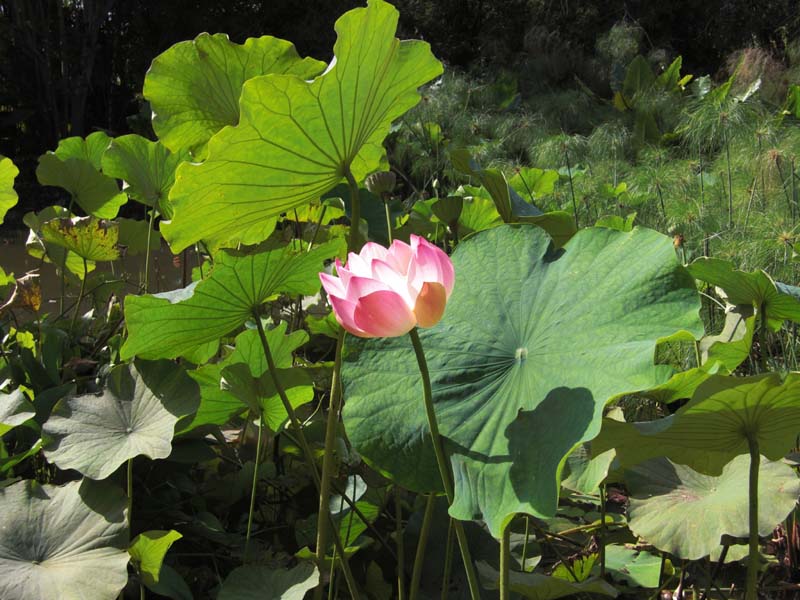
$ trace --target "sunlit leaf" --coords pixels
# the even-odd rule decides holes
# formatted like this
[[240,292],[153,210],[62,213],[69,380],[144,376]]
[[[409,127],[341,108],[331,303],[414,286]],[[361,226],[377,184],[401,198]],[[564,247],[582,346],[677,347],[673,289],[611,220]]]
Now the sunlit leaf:
[[164,145],[174,152],[184,150],[201,151],[211,137],[227,125],[235,126],[239,121],[239,101],[243,84],[251,78],[272,73],[295,75],[302,79],[311,79],[323,71],[325,64],[311,58],[301,59],[290,42],[269,36],[247,39],[243,45],[231,42],[227,35],[202,33],[193,40],[177,43],[155,58],[145,78],[144,95],[151,105],[154,114],[152,124],[154,130]]
[[174,183],[176,167],[188,157],[185,152],[171,153],[161,142],[153,142],[135,134],[131,134],[112,139],[102,158],[102,171],[108,176],[123,180],[125,193],[135,200],[148,206],[155,207],[165,218],[169,218],[172,213],[168,198],[169,191]]
[[126,298],[125,314],[129,335],[120,352],[125,359],[134,356],[151,359],[160,358],[174,358],[192,350],[199,345],[219,339],[244,324],[264,302],[274,295],[280,293],[311,295],[320,289],[318,273],[322,270],[324,260],[338,254],[342,245],[336,241],[316,247],[309,252],[294,249],[291,245],[246,255],[222,252],[218,255],[211,276],[200,282],[195,282],[177,293],[149,295]]
[[[249,329],[238,335],[235,341],[235,350],[223,361],[203,366],[188,373],[199,385],[201,398],[199,407],[191,421],[183,426],[181,431],[187,431],[205,424],[224,425],[232,416],[240,414],[249,407],[242,400],[221,386],[222,372],[226,367],[240,363],[248,365],[251,377],[259,377],[267,371],[267,364],[257,330]],[[292,365],[294,351],[308,341],[308,335],[302,330],[286,335],[287,323],[283,321],[275,327],[264,332],[277,369],[289,369]]]
[[165,555],[174,542],[182,538],[182,534],[174,530],[154,530],[141,533],[134,538],[128,550],[132,560],[136,564],[145,584],[149,586],[159,582],[162,565]]
[[800,324],[800,300],[790,294],[778,289],[774,281],[763,271],[746,272],[734,269],[732,264],[724,260],[711,258],[699,258],[688,267],[691,274],[698,279],[723,289],[730,304],[754,306],[759,313],[766,318],[766,322],[773,331],[777,331],[786,319]]
[[92,261],[108,261],[117,259],[119,255],[118,245],[119,237],[119,227],[117,223],[93,217],[55,218],[43,223],[41,229],[42,237],[46,244],[54,244],[62,247],[84,259]]
[[100,172],[102,156],[110,142],[110,138],[103,132],[95,132],[86,138],[72,137],[61,140],[55,152],[48,152],[40,157],[36,173],[40,184],[60,187],[69,192],[73,200],[88,214],[99,218],[112,219],[117,215],[120,206],[127,201],[127,196],[119,190],[116,181]]
[[605,419],[601,435],[593,442],[593,452],[602,452],[611,447],[615,447],[620,466],[632,465],[650,458],[664,456],[675,462],[687,465],[698,471],[714,475],[721,473],[724,466],[737,456],[749,453],[748,435],[757,443],[761,454],[771,460],[779,460],[793,447],[800,427],[800,409],[797,402],[800,392],[800,375],[791,372],[783,383],[778,373],[749,377],[711,376],[698,387],[692,399],[675,413],[659,420],[634,423],[623,423]]
[[14,164],[10,159],[0,155],[0,224],[2,224],[7,211],[17,204],[18,198],[17,194],[14,189],[14,181],[19,172],[18,168]]
[[243,243],[258,241],[258,224],[314,200],[339,183],[349,170],[357,181],[385,165],[384,137],[388,134],[392,122],[420,101],[417,89],[441,73],[443,67],[431,54],[428,43],[417,41],[399,41],[394,37],[399,13],[383,0],[369,0],[368,7],[351,10],[336,21],[335,57],[326,72],[310,82],[295,75],[265,75],[245,82],[240,103],[241,117],[238,125],[224,129],[209,141],[207,161],[199,165],[181,164],[170,196],[176,213],[161,229],[176,253],[199,239],[227,241],[244,235]]

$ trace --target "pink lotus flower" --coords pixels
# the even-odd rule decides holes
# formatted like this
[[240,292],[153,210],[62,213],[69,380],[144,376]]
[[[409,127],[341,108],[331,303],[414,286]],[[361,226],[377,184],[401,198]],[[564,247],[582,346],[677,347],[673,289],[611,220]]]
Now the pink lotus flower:
[[388,249],[373,242],[365,244],[359,254],[350,252],[346,268],[336,259],[337,276],[319,273],[338,322],[349,332],[360,337],[393,337],[406,334],[416,326],[431,327],[441,319],[454,284],[454,271],[452,263],[446,253],[423,238],[411,234],[411,245],[395,240]]

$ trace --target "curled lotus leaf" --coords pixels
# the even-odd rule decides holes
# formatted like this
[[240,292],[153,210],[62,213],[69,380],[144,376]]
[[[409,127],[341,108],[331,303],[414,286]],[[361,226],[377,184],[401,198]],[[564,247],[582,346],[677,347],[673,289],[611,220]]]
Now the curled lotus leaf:
[[442,64],[433,57],[428,44],[420,41],[400,41],[394,37],[399,16],[396,9],[382,0],[369,0],[368,7],[352,9],[337,20],[335,27],[338,36],[334,49],[335,57],[325,72],[311,81],[289,74],[269,74],[251,79],[244,84],[240,101],[239,125],[223,129],[209,141],[207,159],[201,164],[186,163],[180,166],[170,196],[175,212],[173,218],[161,226],[165,238],[176,253],[199,239],[223,242],[235,239],[245,243],[257,243],[271,233],[269,221],[288,211],[317,200],[343,180],[348,172],[359,182],[372,172],[386,169],[384,141],[394,121],[419,102],[418,88],[442,73]]

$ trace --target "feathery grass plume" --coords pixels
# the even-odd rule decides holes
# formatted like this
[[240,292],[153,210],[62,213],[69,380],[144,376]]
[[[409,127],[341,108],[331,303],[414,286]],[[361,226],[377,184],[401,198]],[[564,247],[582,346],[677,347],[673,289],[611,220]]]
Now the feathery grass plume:
[[742,136],[751,136],[759,123],[762,110],[755,97],[758,87],[756,83],[740,94],[735,94],[731,91],[736,75],[734,74],[726,82],[714,89],[709,89],[706,81],[699,80],[695,88],[694,98],[690,101],[684,114],[682,125],[677,130],[689,147],[696,149],[700,156],[711,154],[719,150],[724,150],[727,170],[728,222],[729,229],[733,226],[733,209],[732,170],[730,155],[730,145],[733,140]]

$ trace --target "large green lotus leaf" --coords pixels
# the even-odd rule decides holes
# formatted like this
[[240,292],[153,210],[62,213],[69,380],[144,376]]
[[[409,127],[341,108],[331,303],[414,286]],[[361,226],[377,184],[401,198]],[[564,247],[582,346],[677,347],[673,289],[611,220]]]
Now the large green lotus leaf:
[[152,126],[162,143],[172,151],[190,150],[196,153],[203,148],[210,138],[225,126],[239,123],[239,101],[243,84],[251,78],[272,73],[295,75],[302,79],[311,79],[323,71],[325,63],[309,58],[301,59],[290,42],[269,36],[247,39],[244,44],[237,44],[230,41],[227,35],[202,33],[193,40],[177,43],[155,58],[145,77],[143,94],[153,109]]
[[[606,229],[581,230],[562,250],[555,250],[543,229],[525,225],[506,225],[476,234],[460,244],[453,256],[457,281],[442,321],[420,333],[430,368],[436,412],[442,434],[448,438],[456,479],[456,498],[450,514],[465,521],[482,516],[496,533],[506,518],[517,511],[550,517],[556,511],[561,468],[572,448],[598,435],[604,404],[619,394],[654,387],[669,375],[653,363],[656,342],[681,330],[700,336],[699,299],[694,283],[677,261],[669,239],[653,231],[638,228],[629,233]],[[430,450],[419,374],[409,339],[402,338],[351,341],[342,376],[346,400],[344,416],[349,438],[365,459],[414,491],[437,489],[438,476]],[[624,267],[635,255],[636,269]]]
[[45,243],[57,245],[88,261],[110,261],[119,258],[118,242],[119,238],[119,225],[115,222],[97,218],[91,217],[56,218],[42,223],[41,233]]
[[[611,584],[598,578],[594,578],[579,582],[575,582],[538,573],[525,573],[512,570],[509,575],[509,587],[510,591],[523,597],[534,600],[553,600],[584,595],[596,595],[612,597],[616,597],[620,594]],[[485,588],[495,590],[499,588],[499,572],[484,562],[480,562],[477,567]]]
[[136,365],[121,365],[114,370],[109,378],[107,389],[100,395],[87,395],[67,398],[57,404],[42,430],[49,441],[45,447],[45,457],[63,469],[74,469],[92,479],[105,479],[126,461],[140,455],[145,455],[153,459],[166,458],[172,450],[171,442],[177,420],[197,409],[198,395],[197,386],[180,367],[169,361],[154,363],[140,362]]
[[713,475],[720,474],[724,466],[736,456],[749,453],[747,434],[752,435],[757,440],[760,452],[770,460],[779,460],[792,448],[800,427],[800,374],[789,374],[783,384],[779,375],[775,373],[749,377],[712,375],[698,387],[691,401],[669,417],[650,422],[624,423],[604,419],[602,433],[593,443],[593,452],[600,453],[615,447],[620,466],[629,466],[660,455],[699,471]]
[[18,168],[14,164],[9,158],[0,156],[0,224],[2,224],[7,211],[17,204],[18,197],[14,189],[14,181],[19,172]]
[[128,551],[133,562],[138,565],[138,569],[143,581],[148,587],[159,582],[163,561],[167,552],[174,542],[183,537],[181,533],[174,530],[151,530],[140,534],[132,541]]
[[[200,406],[191,421],[180,428],[179,432],[187,431],[205,424],[223,425],[234,415],[241,414],[247,407],[242,400],[221,386],[222,372],[227,367],[240,363],[247,364],[251,377],[259,377],[267,371],[267,365],[260,339],[257,331],[252,328],[239,334],[235,340],[235,349],[227,358],[220,362],[208,364],[189,372],[190,376],[197,382],[200,388]],[[308,335],[303,329],[286,335],[287,323],[282,321],[275,327],[264,332],[278,370],[292,367],[294,351],[309,340]]]
[[172,213],[168,198],[169,191],[174,183],[176,169],[179,163],[187,159],[188,153],[179,151],[174,154],[158,141],[154,142],[135,134],[131,134],[112,139],[102,158],[102,171],[108,176],[123,180],[125,184],[124,191],[133,199],[148,206],[154,207],[168,219]]
[[[691,561],[709,555],[719,547],[721,536],[747,537],[749,533],[748,516],[748,478],[750,459],[749,455],[741,455],[730,461],[718,477],[701,474],[688,467],[675,464],[664,458],[652,459],[626,470],[625,479],[630,492],[629,525],[633,532],[660,550]],[[759,475],[759,535],[767,535],[791,512],[800,493],[800,480],[789,465],[762,458]]]
[[766,317],[766,322],[772,330],[777,331],[786,319],[800,324],[800,300],[789,293],[780,290],[765,271],[746,272],[734,269],[732,264],[724,260],[711,258],[699,258],[688,267],[691,274],[698,279],[723,289],[730,304],[755,306],[756,310],[762,312]]
[[[251,374],[249,365],[242,363],[236,363],[221,370],[223,380],[222,387],[236,397],[250,409],[252,415],[261,415],[266,425],[273,431],[279,431],[284,422],[289,418],[283,405],[272,377],[268,372],[257,378]],[[310,377],[307,372],[296,367],[286,369],[278,369],[278,378],[292,407],[296,408],[312,401],[314,397],[314,388]]]
[[86,138],[74,137],[61,140],[55,152],[48,152],[40,157],[36,172],[37,178],[41,184],[60,187],[69,192],[76,203],[88,214],[99,218],[112,219],[117,215],[120,206],[127,201],[127,196],[119,190],[116,181],[100,172],[102,156],[110,142],[110,138],[103,132],[95,132]]
[[32,480],[27,480],[0,489],[0,512],[3,524],[0,530],[0,595],[4,600],[30,600],[57,599],[61,600],[114,599],[127,582],[127,499],[117,487],[88,480],[68,483],[62,486],[40,485]]
[[0,437],[9,431],[35,416],[35,410],[33,405],[21,390],[17,389],[8,394],[0,392]]
[[174,358],[190,351],[198,345],[217,340],[244,324],[261,304],[278,293],[312,295],[320,289],[318,273],[322,270],[324,260],[339,254],[342,244],[340,239],[319,246],[309,251],[297,250],[291,245],[246,255],[222,252],[218,255],[212,272],[208,279],[195,283],[165,298],[162,294],[127,297],[125,305],[125,314],[129,335],[121,350],[123,359],[135,356],[151,359],[160,358]]
[[368,7],[351,10],[337,20],[335,27],[338,36],[334,49],[334,58],[326,72],[310,82],[294,75],[264,75],[245,82],[240,102],[241,116],[238,126],[225,128],[210,140],[205,163],[180,165],[170,197],[176,211],[171,221],[163,224],[162,231],[176,253],[199,239],[228,240],[256,224],[314,200],[339,183],[349,169],[357,181],[386,165],[383,139],[389,132],[392,123],[420,100],[416,89],[442,73],[442,65],[433,57],[428,44],[420,41],[399,41],[394,37],[399,12],[381,0],[369,0]]
[[237,567],[224,581],[216,600],[303,600],[307,591],[313,588],[318,584],[319,574],[315,566],[309,562],[304,562],[291,569],[279,569],[256,565]]

